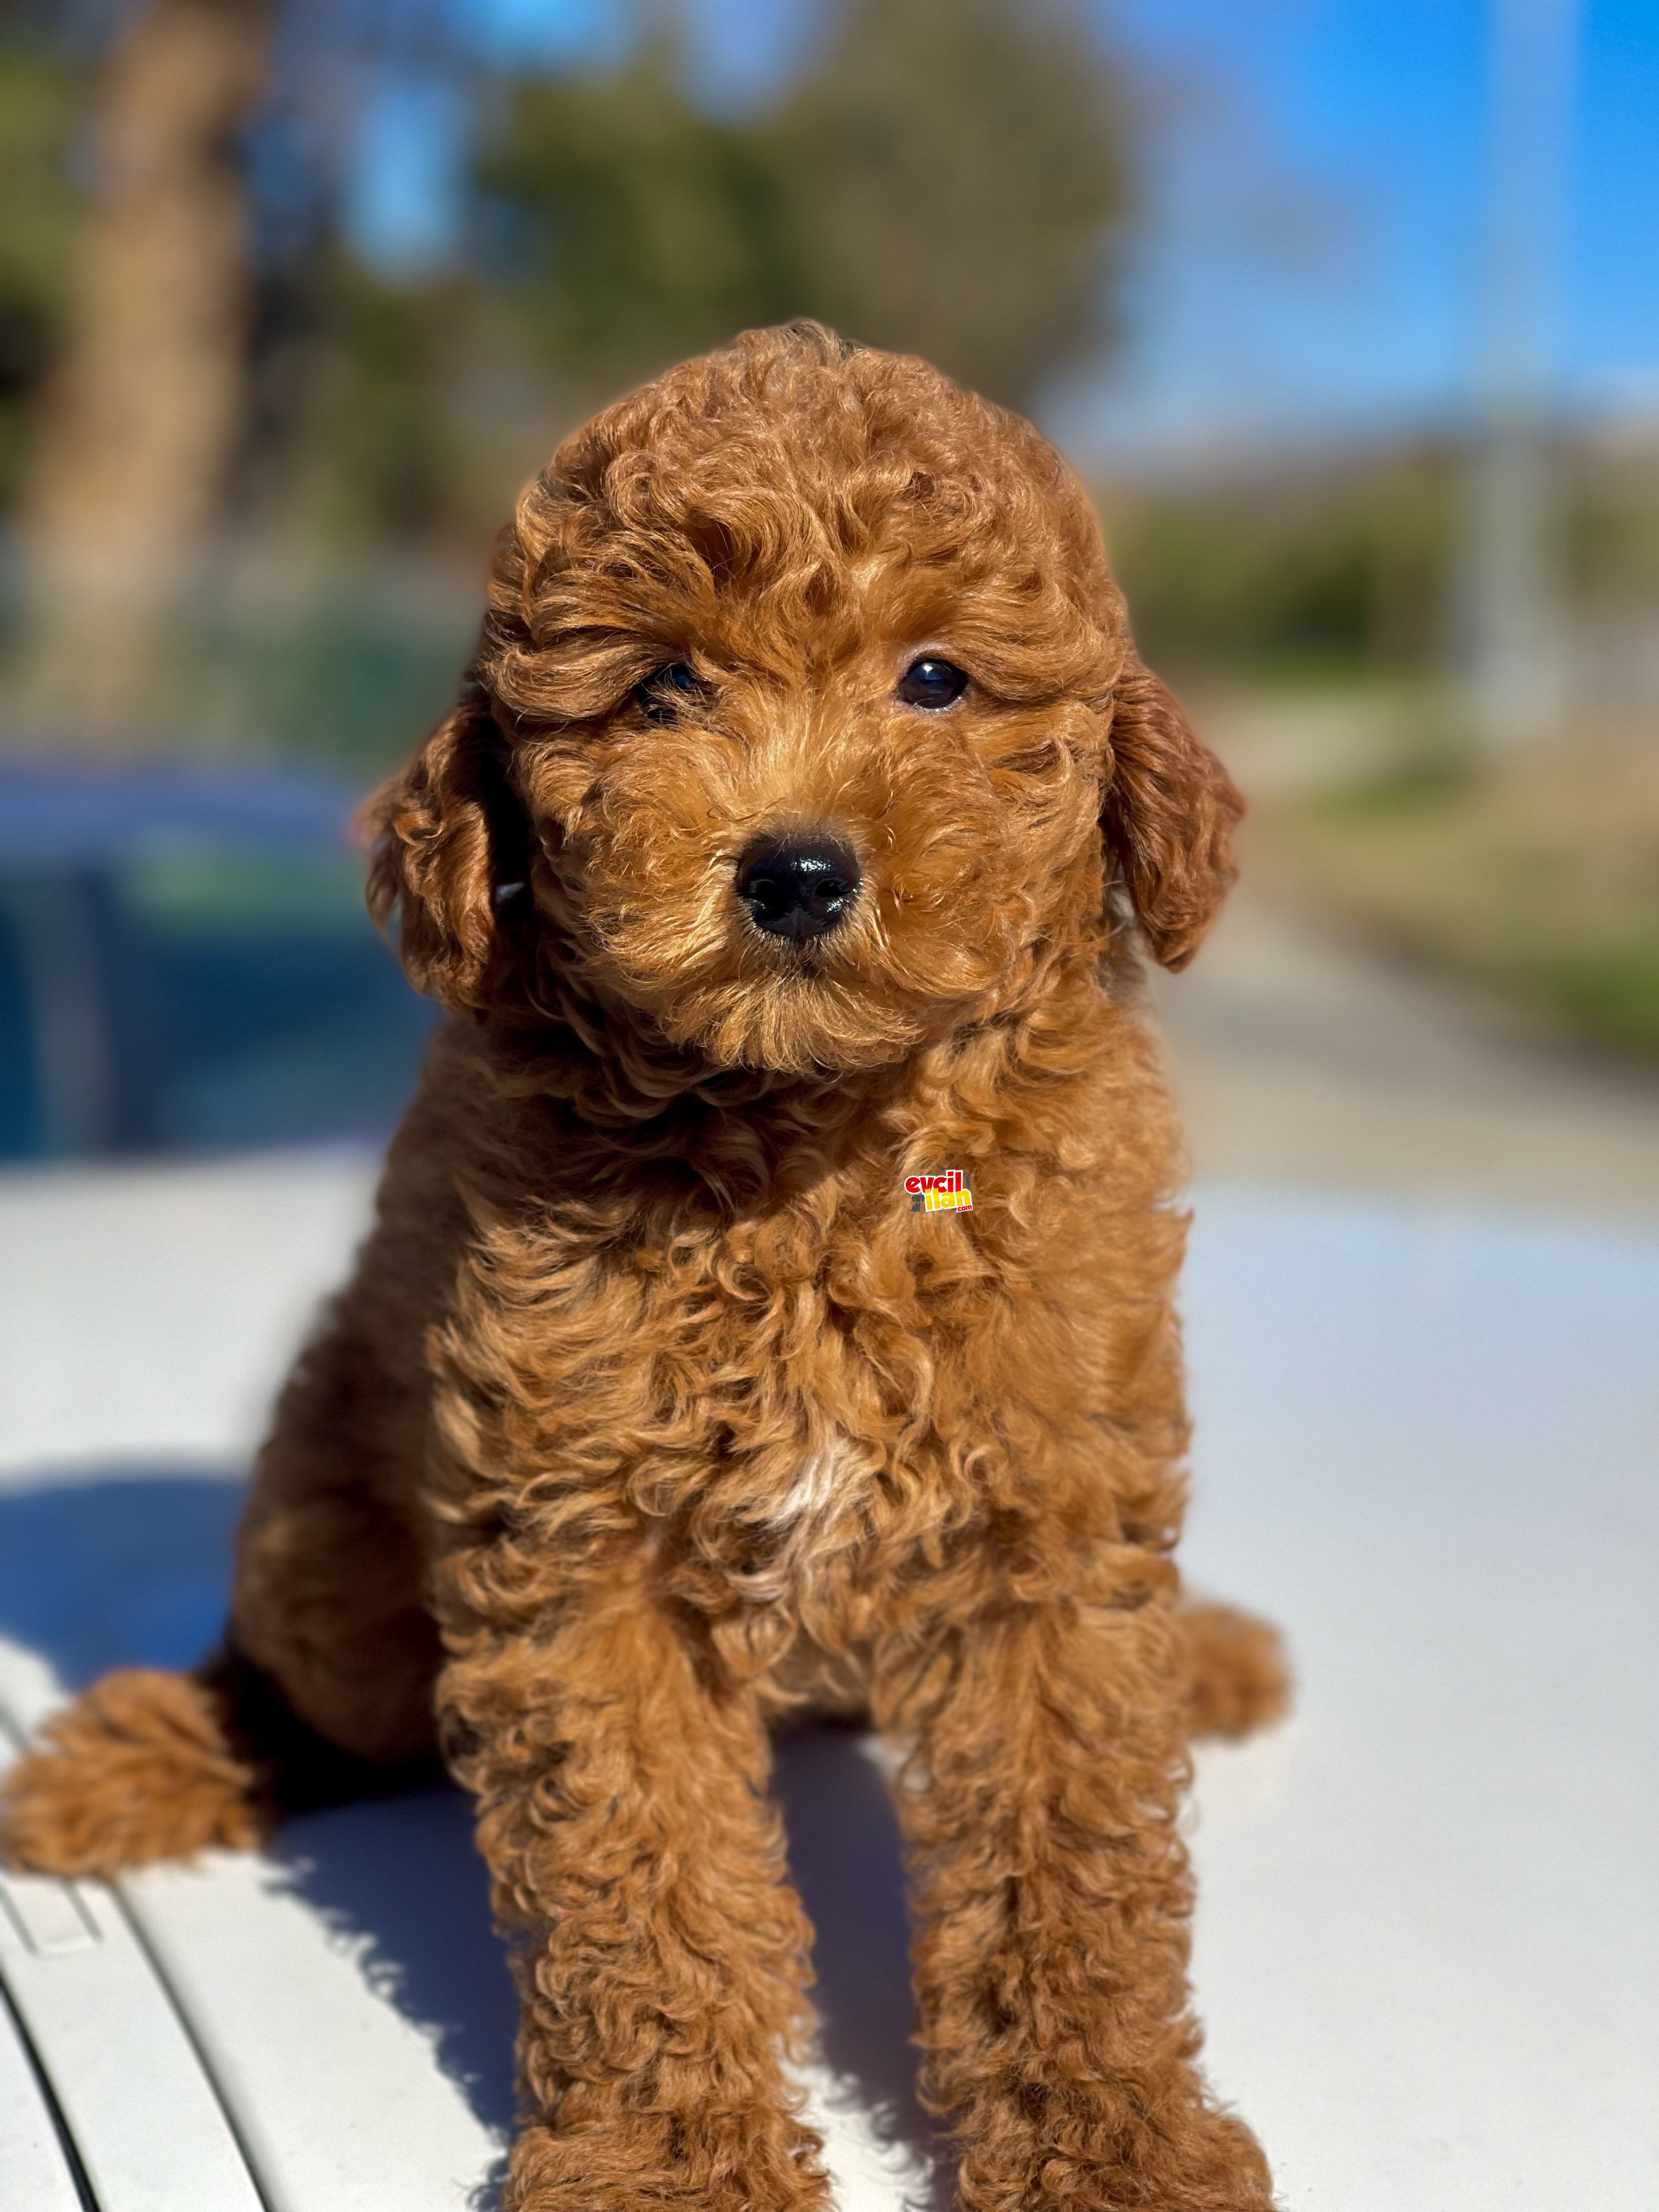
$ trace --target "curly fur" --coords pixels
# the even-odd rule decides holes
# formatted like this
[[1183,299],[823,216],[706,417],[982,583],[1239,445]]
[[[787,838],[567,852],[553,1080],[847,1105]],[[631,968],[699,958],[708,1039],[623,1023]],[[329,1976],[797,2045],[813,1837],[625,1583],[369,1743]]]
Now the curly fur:
[[[13,1778],[7,1835],[27,1863],[89,1870],[246,1835],[325,1768],[400,1771],[437,1741],[469,1789],[520,1982],[525,2117],[507,2191],[515,2211],[818,2206],[828,2184],[781,2063],[805,2032],[808,1936],[767,1792],[769,1725],[805,1710],[867,1710],[897,1753],[916,1917],[915,1978],[927,2094],[958,2129],[967,2212],[1142,2206],[1237,2212],[1269,2204],[1267,2170],[1245,2126],[1206,2099],[1185,1984],[1190,1885],[1176,1819],[1194,1724],[1237,1730],[1279,1709],[1285,1685],[1271,1632],[1220,1610],[1182,1612],[1175,1565],[1187,1433],[1173,1292],[1184,1236],[1179,1139],[1138,981],[1135,937],[1170,966],[1189,958],[1229,884],[1237,794],[1136,653],[1085,495],[1036,433],[929,369],[801,326],[750,334],[616,404],[562,446],[498,541],[483,635],[455,712],[371,806],[373,906],[398,917],[408,971],[453,1012],[387,1163],[374,1230],[283,1392],[241,1534],[228,1657],[191,1683],[126,1675],[90,1693]],[[864,872],[851,920],[806,954],[753,928],[733,889],[737,859],[757,835],[817,826],[845,838]],[[896,678],[925,649],[969,671],[963,701],[932,715],[896,701]],[[971,1175],[972,1212],[912,1214],[902,1176],[954,1166]],[[686,662],[704,687],[665,721],[642,713],[634,688],[665,661]]]

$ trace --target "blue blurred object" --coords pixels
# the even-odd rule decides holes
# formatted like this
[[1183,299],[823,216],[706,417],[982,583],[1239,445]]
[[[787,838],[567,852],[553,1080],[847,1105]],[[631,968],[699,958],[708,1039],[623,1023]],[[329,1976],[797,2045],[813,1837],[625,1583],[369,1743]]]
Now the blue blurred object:
[[340,843],[349,833],[349,799],[337,787],[319,778],[283,769],[228,768],[182,763],[61,767],[36,763],[0,763],[0,866],[96,866],[119,864],[146,847],[168,848],[188,837],[221,845],[228,841],[270,848]]
[[210,1149],[381,1135],[393,1125],[413,1085],[434,1012],[409,989],[362,908],[361,859],[349,842],[351,801],[337,785],[296,771],[163,763],[96,769],[0,764],[0,1158]]

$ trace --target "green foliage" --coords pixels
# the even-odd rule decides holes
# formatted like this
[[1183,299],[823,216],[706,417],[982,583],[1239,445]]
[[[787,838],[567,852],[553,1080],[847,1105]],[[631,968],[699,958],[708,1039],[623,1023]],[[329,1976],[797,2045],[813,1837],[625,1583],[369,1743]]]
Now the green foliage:
[[836,45],[763,130],[789,215],[800,307],[870,343],[922,352],[964,383],[1014,406],[1028,406],[1046,379],[1099,337],[1111,246],[1128,211],[1127,125],[1116,90],[1069,11],[1040,0],[852,0]]
[[70,275],[78,227],[77,210],[66,173],[67,152],[76,113],[76,79],[69,67],[16,35],[0,33],[0,507],[11,503],[21,471],[27,415],[54,356],[67,306]]
[[1057,6],[1000,7],[994,0],[852,0],[831,48],[773,111],[749,118],[713,118],[690,102],[672,48],[659,41],[608,77],[526,82],[511,88],[477,174],[481,265],[501,281],[545,362],[583,397],[614,389],[749,325],[811,313],[868,342],[922,351],[966,382],[1018,405],[1098,332],[1109,241],[1126,210],[1122,128],[1112,88],[1070,17]]
[[472,594],[462,590],[397,590],[395,580],[378,579],[380,590],[366,590],[348,574],[322,572],[306,592],[268,596],[246,591],[203,595],[195,625],[182,639],[177,731],[185,741],[253,737],[277,750],[331,760],[365,785],[406,755],[414,738],[434,726],[453,702],[457,674],[474,641],[478,610]]
[[686,100],[673,54],[657,44],[607,78],[524,81],[507,91],[502,126],[478,165],[476,233],[482,276],[500,281],[537,353],[584,400],[715,343],[744,325],[784,319],[800,304],[778,174],[763,141],[751,126],[705,116]]
[[1579,731],[1569,740],[1496,759],[1413,764],[1362,784],[1262,804],[1259,828],[1278,866],[1322,904],[1419,958],[1463,974],[1533,1006],[1580,1034],[1620,1048],[1659,1055],[1659,753],[1640,738],[1615,743]]
[[1650,441],[1635,447],[1619,442],[1589,449],[1559,464],[1567,495],[1563,554],[1568,584],[1585,598],[1610,601],[1652,600],[1659,592],[1659,452]]
[[1339,673],[1373,664],[1416,669],[1433,663],[1443,648],[1443,613],[1456,528],[1456,465],[1449,453],[1388,457],[1358,469],[1158,494],[1135,493],[1108,502],[1108,530],[1116,568],[1133,608],[1141,648],[1154,664],[1179,671],[1231,670],[1261,674]]
[[410,540],[438,534],[467,513],[471,455],[453,399],[474,304],[469,292],[453,279],[404,289],[380,281],[336,248],[330,248],[313,273],[311,313],[319,336],[303,367],[290,434],[295,464],[278,483],[278,501],[287,516],[336,541]]
[[1659,937],[1606,947],[1578,956],[1535,962],[1522,980],[1534,997],[1553,1008],[1573,1026],[1610,1044],[1659,1058]]
[[[470,535],[559,431],[599,400],[746,325],[813,313],[869,342],[923,351],[965,381],[1018,405],[1100,337],[1110,249],[1127,213],[1125,128],[1115,90],[1068,0],[844,0],[827,46],[767,108],[739,114],[709,112],[693,98],[668,7],[656,33],[613,70],[506,78],[481,87],[460,266],[415,283],[388,282],[355,260],[330,216],[298,257],[260,270],[248,427],[230,501],[243,520],[350,542]],[[22,403],[37,383],[66,306],[65,271],[77,216],[63,159],[79,89],[69,68],[0,31],[0,505],[15,477]],[[308,187],[326,205],[320,165]]]

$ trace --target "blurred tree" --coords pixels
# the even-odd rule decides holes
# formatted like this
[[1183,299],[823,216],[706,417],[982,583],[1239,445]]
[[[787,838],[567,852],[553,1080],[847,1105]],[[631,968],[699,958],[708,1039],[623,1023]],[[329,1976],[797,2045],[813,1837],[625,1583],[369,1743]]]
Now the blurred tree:
[[472,287],[449,275],[413,286],[379,279],[326,237],[299,271],[284,271],[267,290],[250,364],[254,402],[233,486],[245,520],[255,527],[359,548],[390,538],[405,544],[444,538],[473,519],[483,434],[468,437],[461,390],[477,346],[482,304]]
[[94,126],[94,186],[67,340],[40,426],[25,517],[38,596],[39,685],[43,709],[73,720],[130,725],[150,675],[159,608],[211,514],[242,417],[244,337],[249,303],[246,195],[237,151],[238,136],[266,82],[271,0],[143,0],[121,28],[107,63]]
[[1152,663],[1172,672],[1352,677],[1368,667],[1426,671],[1444,653],[1443,610],[1455,532],[1455,455],[1450,448],[1424,447],[1336,465],[1308,465],[1179,487],[1121,494],[1106,501],[1109,538],[1115,567],[1134,610],[1138,641]]
[[790,302],[872,343],[922,352],[961,380],[1006,404],[1028,408],[1047,379],[1103,336],[1112,249],[1130,209],[1127,112],[1114,81],[1071,9],[1040,0],[851,0],[834,45],[762,130],[789,219],[796,298]]
[[[206,532],[222,516],[250,539],[475,545],[527,464],[595,401],[746,325],[813,313],[872,343],[918,349],[997,398],[1030,406],[1047,376],[1103,337],[1112,249],[1127,215],[1125,110],[1076,0],[842,0],[802,76],[757,110],[714,112],[695,97],[672,0],[638,1],[655,30],[615,65],[490,71],[460,0],[101,0],[106,39],[72,213],[47,106],[14,118],[0,78],[0,185],[23,179],[0,209],[0,499],[3,499],[7,298],[27,299],[17,389],[40,386],[20,519],[35,589],[34,720],[172,732],[219,711],[191,673],[205,634],[228,634],[226,593],[244,589],[243,569],[198,562]],[[378,267],[351,226],[349,185],[375,91],[400,76],[459,83],[473,106],[456,253],[440,268]],[[22,8],[46,37],[68,37],[58,0],[0,0],[0,21]]]
[[62,58],[51,53],[41,40],[13,33],[0,48],[0,205],[6,212],[0,228],[0,508],[12,504],[21,474],[27,414],[58,353],[67,308],[68,277],[76,237],[78,209],[64,169],[76,110],[76,75]]
[[501,126],[475,167],[474,246],[479,275],[501,283],[536,346],[580,404],[717,342],[747,325],[779,319],[801,308],[805,290],[796,237],[788,231],[775,149],[752,124],[708,116],[688,100],[678,53],[660,38],[609,76],[522,81],[507,90]]
[[1013,9],[990,0],[851,0],[830,47],[771,111],[738,118],[707,115],[690,102],[672,44],[659,38],[610,76],[522,82],[507,90],[500,124],[477,167],[477,250],[483,271],[501,282],[541,350],[574,394],[589,400],[750,325],[811,313],[870,343],[925,352],[950,372],[1007,403],[1029,406],[1045,378],[1102,335],[1110,246],[1127,212],[1126,131],[1114,85],[1069,10],[1043,0]]

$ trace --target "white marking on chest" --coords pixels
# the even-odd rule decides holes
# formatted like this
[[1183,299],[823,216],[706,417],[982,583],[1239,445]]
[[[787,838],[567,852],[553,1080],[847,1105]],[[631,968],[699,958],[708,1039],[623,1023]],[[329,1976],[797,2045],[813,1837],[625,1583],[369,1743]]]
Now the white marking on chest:
[[775,1547],[766,1565],[747,1570],[740,1577],[744,1597],[766,1602],[776,1601],[792,1588],[800,1591],[812,1583],[816,1561],[834,1547],[834,1531],[848,1499],[854,1459],[845,1439],[835,1438],[804,1461],[788,1489],[759,1525]]
[[824,1516],[836,1501],[839,1476],[848,1460],[844,1441],[834,1440],[804,1462],[792,1486],[769,1518],[769,1525],[780,1530],[793,1528],[799,1523]]

